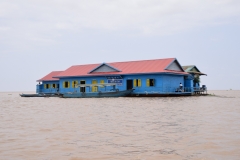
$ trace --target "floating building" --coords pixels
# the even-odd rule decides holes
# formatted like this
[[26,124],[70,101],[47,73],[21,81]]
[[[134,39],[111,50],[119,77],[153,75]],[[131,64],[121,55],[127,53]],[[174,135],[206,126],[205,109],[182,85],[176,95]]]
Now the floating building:
[[[114,89],[121,91],[132,89],[134,89],[129,96],[158,96],[181,95],[192,95],[196,91],[196,87],[198,87],[198,91],[201,89],[199,80],[197,86],[193,79],[198,75],[205,75],[198,70],[195,66],[181,66],[176,58],[168,58],[166,59],[157,59],[151,60],[131,61],[122,62],[104,63],[96,64],[76,65],[72,66],[64,71],[54,71],[42,78],[36,81],[38,82],[36,92],[39,94],[43,93],[46,94],[53,94],[60,93],[58,94],[73,93],[89,93],[95,92],[100,93],[106,91],[110,86],[104,84],[115,84]],[[103,84],[102,86],[98,84]]]

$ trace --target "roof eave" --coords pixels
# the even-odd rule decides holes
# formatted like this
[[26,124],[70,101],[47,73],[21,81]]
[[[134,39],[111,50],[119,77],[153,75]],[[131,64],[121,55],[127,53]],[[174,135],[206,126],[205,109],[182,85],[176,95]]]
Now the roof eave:
[[59,81],[59,79],[57,80],[38,80],[35,82],[39,82],[50,81]]
[[107,76],[122,75],[138,75],[145,74],[143,75],[150,74],[168,74],[183,75],[187,75],[190,73],[184,72],[179,72],[181,73],[173,72],[169,72],[165,71],[167,72],[153,72],[137,73],[132,73],[120,74],[122,73],[116,74],[104,74],[100,75],[102,74],[94,75],[89,74],[91,75],[81,75],[69,76],[53,77],[54,78],[60,78],[58,79],[63,78],[68,78],[83,77],[89,77],[98,76],[96,77],[103,76]]
[[206,75],[207,77],[207,74],[200,72],[189,71],[186,73],[190,73],[202,75]]

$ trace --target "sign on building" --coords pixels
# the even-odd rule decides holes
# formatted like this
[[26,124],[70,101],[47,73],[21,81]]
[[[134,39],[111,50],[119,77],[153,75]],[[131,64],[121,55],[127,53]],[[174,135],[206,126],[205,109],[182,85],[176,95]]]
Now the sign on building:
[[121,76],[108,76],[107,78],[107,82],[110,83],[117,83],[117,85],[122,85],[123,84],[123,80]]

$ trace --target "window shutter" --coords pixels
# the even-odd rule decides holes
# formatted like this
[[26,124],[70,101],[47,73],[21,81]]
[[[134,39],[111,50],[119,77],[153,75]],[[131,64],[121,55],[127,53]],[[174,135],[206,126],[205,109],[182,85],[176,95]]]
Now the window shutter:
[[68,81],[68,88],[70,88],[70,81]]
[[134,87],[136,87],[136,81],[138,80],[134,79]]
[[46,84],[44,84],[44,89],[46,89]]
[[[75,81],[75,85],[79,84],[78,83],[78,81]],[[73,87],[78,88],[76,86]]]
[[[101,80],[100,83],[103,84],[104,84],[104,80]],[[102,88],[104,87],[102,86],[101,86]]]
[[141,87],[141,79],[138,79],[138,86]]
[[146,81],[146,86],[149,87],[150,85],[150,80],[148,78]]
[[[94,86],[92,86],[92,92],[94,92]],[[92,80],[92,84],[94,84],[94,80]]]
[[75,88],[74,83],[75,85],[75,81],[72,81],[72,88]]
[[63,88],[65,88],[65,81],[63,81]]

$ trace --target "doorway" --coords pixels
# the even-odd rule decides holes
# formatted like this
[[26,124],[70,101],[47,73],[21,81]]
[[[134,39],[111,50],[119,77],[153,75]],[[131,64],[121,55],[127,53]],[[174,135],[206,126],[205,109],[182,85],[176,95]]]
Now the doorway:
[[127,90],[134,88],[133,87],[133,80],[127,80]]
[[[80,92],[85,92],[85,87],[80,87]],[[85,84],[85,82],[86,81],[82,80],[81,79],[80,84]]]

